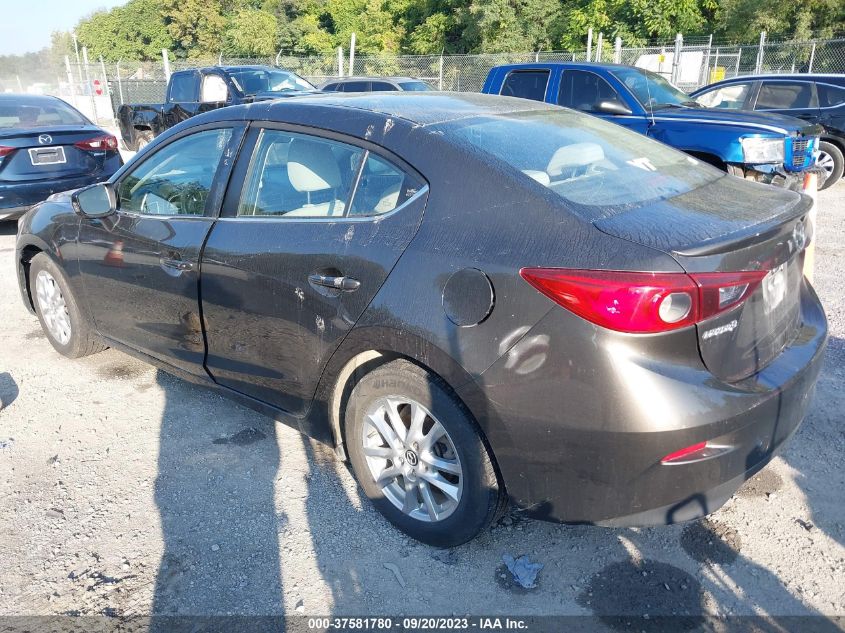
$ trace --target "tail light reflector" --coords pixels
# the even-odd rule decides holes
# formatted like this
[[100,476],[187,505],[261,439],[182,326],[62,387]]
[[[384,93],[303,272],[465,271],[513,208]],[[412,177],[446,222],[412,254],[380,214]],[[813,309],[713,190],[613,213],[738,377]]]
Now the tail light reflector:
[[669,454],[662,458],[661,463],[671,462],[680,460],[706,448],[707,442],[700,442]]
[[769,271],[749,271],[720,273],[658,273],[540,268],[523,268],[519,274],[536,289],[566,309],[599,326],[626,333],[658,333],[690,326],[737,306],[749,297],[760,284]]
[[14,147],[0,146],[0,159],[1,159],[12,152],[15,148]]
[[115,136],[108,134],[77,142],[73,145],[80,149],[88,151],[97,151],[118,150],[118,142]]

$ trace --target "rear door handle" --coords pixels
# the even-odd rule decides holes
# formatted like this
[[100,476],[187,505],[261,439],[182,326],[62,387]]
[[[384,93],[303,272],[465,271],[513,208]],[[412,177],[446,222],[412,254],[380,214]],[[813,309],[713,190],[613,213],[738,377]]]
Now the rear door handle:
[[179,271],[187,271],[192,270],[194,266],[192,262],[179,259],[160,257],[160,263],[163,267]]
[[326,287],[341,290],[347,292],[351,292],[356,290],[360,287],[361,282],[354,278],[343,276],[329,276],[314,273],[310,275],[308,279],[312,285]]

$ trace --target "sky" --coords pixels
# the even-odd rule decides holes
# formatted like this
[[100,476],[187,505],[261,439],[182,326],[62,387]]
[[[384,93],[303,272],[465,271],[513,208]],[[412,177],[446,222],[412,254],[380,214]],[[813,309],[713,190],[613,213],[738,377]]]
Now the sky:
[[0,54],[18,54],[37,51],[49,45],[51,32],[72,30],[80,18],[98,10],[124,4],[128,0],[0,0]]

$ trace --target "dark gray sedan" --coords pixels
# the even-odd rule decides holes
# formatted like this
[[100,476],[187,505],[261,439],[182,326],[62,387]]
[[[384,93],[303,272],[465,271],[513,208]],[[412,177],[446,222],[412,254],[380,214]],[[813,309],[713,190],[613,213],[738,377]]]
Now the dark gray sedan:
[[75,358],[112,345],[192,381],[211,386],[328,444],[350,461],[365,493],[389,520],[416,539],[442,547],[463,543],[488,526],[509,502],[540,518],[611,525],[651,525],[697,518],[718,509],[746,479],[765,465],[795,431],[806,412],[828,337],[824,311],[803,273],[805,247],[812,239],[809,197],[734,178],[664,145],[591,116],[536,102],[487,95],[322,95],[226,108],[193,118],[161,135],[109,181],[41,203],[22,219],[16,253],[21,294],[58,352]]

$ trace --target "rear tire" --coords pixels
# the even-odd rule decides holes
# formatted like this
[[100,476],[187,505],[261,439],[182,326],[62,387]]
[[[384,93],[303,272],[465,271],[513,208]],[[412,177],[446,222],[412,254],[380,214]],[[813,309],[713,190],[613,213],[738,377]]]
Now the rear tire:
[[827,173],[827,178],[819,190],[823,190],[828,188],[836,183],[842,178],[845,167],[845,158],[841,149],[834,144],[827,141],[820,141],[819,148],[821,154],[818,162],[818,166],[823,168]]
[[376,508],[395,526],[416,540],[438,547],[454,547],[470,540],[490,525],[503,507],[504,494],[497,477],[490,453],[468,411],[440,378],[407,361],[397,360],[376,369],[360,380],[351,393],[345,415],[346,446],[354,472],[361,486]]
[[31,260],[29,271],[29,280],[34,306],[42,328],[53,347],[61,354],[69,358],[77,358],[92,354],[106,349],[93,332],[81,313],[75,298],[70,290],[63,272],[45,253],[38,253]]

